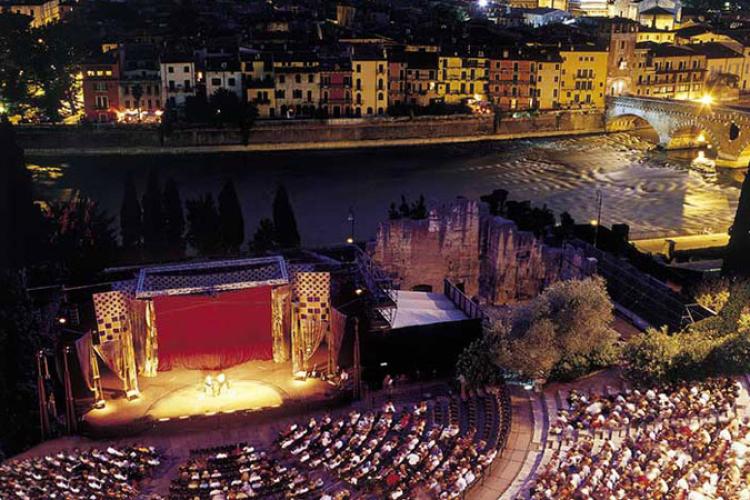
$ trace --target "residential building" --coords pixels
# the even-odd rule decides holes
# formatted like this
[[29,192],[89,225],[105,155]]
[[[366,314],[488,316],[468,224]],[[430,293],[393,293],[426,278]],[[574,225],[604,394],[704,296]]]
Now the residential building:
[[639,96],[672,99],[697,99],[703,96],[706,73],[706,57],[684,46],[647,43],[637,45],[636,52],[638,63],[636,70],[635,95]]
[[388,107],[388,62],[386,52],[383,48],[377,45],[356,45],[351,47],[351,55],[353,90],[353,107],[355,116],[363,116],[384,115]]
[[275,78],[272,54],[260,52],[256,50],[240,49],[240,69],[241,69],[246,101],[255,105],[258,112],[258,118],[274,118],[278,115],[275,94]]
[[161,93],[163,97],[165,105],[169,105],[175,108],[180,108],[184,107],[185,101],[188,96],[195,96],[197,87],[196,64],[192,54],[184,54],[172,53],[170,54],[162,55],[160,59]]
[[438,52],[408,51],[405,53],[406,59],[406,103],[419,106],[427,106],[438,100],[442,99],[438,92],[438,72],[439,56]]
[[84,100],[84,115],[88,121],[104,123],[117,121],[120,104],[120,96],[119,83],[120,75],[118,51],[112,51],[100,54],[82,65],[82,88]]
[[500,50],[497,55],[491,57],[489,61],[489,72],[488,93],[492,102],[502,110],[525,110],[535,108],[534,100],[536,85],[536,55],[534,50],[527,47],[521,48],[509,48]]
[[230,54],[209,54],[205,60],[205,77],[206,95],[209,99],[219,90],[225,90],[233,93],[240,99],[244,99],[242,83],[242,74],[237,53]]
[[534,106],[542,110],[556,109],[560,107],[560,94],[562,63],[562,59],[559,52],[556,48],[537,48],[535,55],[536,67],[536,75],[535,88],[532,88],[532,102]]
[[727,34],[717,33],[707,26],[698,24],[682,28],[675,30],[675,43],[685,45],[712,42],[719,42],[739,50],[743,45]]
[[743,67],[742,74],[740,78],[740,92],[746,92],[750,91],[750,43],[743,46]]
[[320,90],[321,94],[320,99],[320,107],[325,116],[332,118],[349,117],[353,115],[352,104],[352,68],[351,61],[347,58],[339,58],[335,59],[325,59],[321,61],[320,70]]
[[706,42],[685,46],[697,53],[706,57],[706,92],[710,93],[714,99],[724,101],[738,100],[743,72],[744,55],[718,42]]
[[443,98],[446,103],[451,104],[464,103],[469,100],[482,101],[487,100],[487,60],[483,52],[479,51],[472,55],[461,55],[457,52],[441,54],[439,58],[439,67],[437,87],[438,95]]
[[606,46],[593,44],[583,44],[560,47],[561,67],[559,97],[559,105],[563,108],[593,108],[600,109],[604,107],[605,101],[605,87],[607,75],[608,53]]
[[128,44],[120,46],[120,99],[122,115],[121,119],[125,121],[158,121],[161,115],[163,101],[161,96],[162,82],[160,74],[159,54],[155,46],[150,44]]
[[664,30],[673,30],[675,27],[676,21],[674,12],[663,7],[655,6],[644,10],[640,10],[638,20],[642,25],[653,28]]
[[659,43],[675,43],[676,37],[676,32],[672,31],[653,28],[641,25],[639,28],[637,36],[637,43],[644,43],[648,42]]
[[549,8],[564,11],[568,11],[570,6],[569,0],[538,0],[538,8]]
[[31,17],[30,23],[31,27],[37,28],[53,22],[59,21],[62,17],[60,4],[60,0],[0,0],[0,12],[10,12]]
[[572,15],[567,11],[550,8],[541,8],[527,9],[518,9],[518,11],[522,16],[524,24],[536,28],[551,24],[561,23],[572,18]]
[[273,63],[275,82],[275,96],[278,115],[282,117],[305,116],[314,116],[318,110],[320,99],[320,64],[317,56],[314,52],[308,51],[291,52],[275,53]]
[[387,54],[388,58],[388,74],[389,106],[399,106],[406,103],[407,69],[406,55],[403,49],[399,47],[389,49]]

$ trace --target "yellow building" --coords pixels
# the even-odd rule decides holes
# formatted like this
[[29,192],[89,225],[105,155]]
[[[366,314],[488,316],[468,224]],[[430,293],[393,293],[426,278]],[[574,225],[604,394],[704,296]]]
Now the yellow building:
[[536,72],[535,83],[531,90],[534,94],[533,99],[538,103],[537,107],[542,110],[557,109],[560,105],[560,92],[562,63],[562,59],[557,51],[544,49],[538,52],[536,56]]
[[60,0],[11,0],[9,1],[0,3],[0,12],[10,12],[25,15],[31,17],[31,26],[35,28],[60,20],[61,17]]
[[737,41],[733,38],[725,34],[712,32],[708,27],[701,25],[694,25],[688,27],[682,28],[675,31],[675,38],[674,42],[678,44],[698,44],[703,43],[718,42],[728,46],[736,50],[741,50],[742,44]]
[[674,12],[657,5],[648,9],[644,10],[639,13],[638,21],[643,25],[649,27],[664,30],[672,30],[675,28],[676,20],[675,21],[676,16]]
[[365,116],[384,115],[388,107],[388,60],[385,50],[379,46],[367,45],[352,46],[352,55],[351,59],[352,67],[353,101],[352,105],[355,116]]
[[746,92],[750,91],[750,45],[743,48],[743,69],[742,74],[740,78],[740,89],[742,92]]
[[590,44],[574,46],[565,46],[560,49],[560,56],[562,60],[561,68],[559,94],[559,104],[561,108],[575,109],[580,108],[593,108],[600,109],[605,107],[605,86],[607,74],[608,56],[607,48]]
[[742,81],[744,59],[743,54],[717,42],[708,42],[685,46],[691,49],[697,54],[705,56],[706,60],[706,92],[711,93],[716,100],[731,101],[738,99]]
[[705,56],[683,46],[647,43],[638,45],[636,49],[637,64],[635,82],[635,95],[649,97],[672,99],[698,99],[703,97],[707,63]]
[[241,69],[245,91],[245,97],[247,102],[255,104],[258,112],[258,116],[262,118],[273,118],[277,116],[276,104],[275,79],[273,63],[273,59],[270,54],[263,54],[257,51],[240,51]]
[[449,55],[442,54],[439,58],[439,66],[437,88],[438,96],[443,98],[447,104],[458,104],[468,100],[483,101],[487,100],[487,60],[480,51],[477,55],[460,56],[456,53]]
[[676,37],[675,31],[657,29],[643,26],[641,26],[637,35],[637,43],[644,43],[648,42],[659,43],[675,43]]

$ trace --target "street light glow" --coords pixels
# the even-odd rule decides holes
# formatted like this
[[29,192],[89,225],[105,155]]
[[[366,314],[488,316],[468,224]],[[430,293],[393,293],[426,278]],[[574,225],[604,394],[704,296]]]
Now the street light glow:
[[714,97],[709,94],[705,94],[699,98],[698,102],[706,106],[710,106],[714,101]]
[[481,8],[486,8],[488,5],[489,1],[487,0],[478,0],[478,6]]

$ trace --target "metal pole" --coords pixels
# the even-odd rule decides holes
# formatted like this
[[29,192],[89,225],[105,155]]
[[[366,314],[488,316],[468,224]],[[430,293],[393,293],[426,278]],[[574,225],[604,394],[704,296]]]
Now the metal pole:
[[361,395],[361,370],[360,347],[359,324],[359,318],[354,318],[355,341],[354,342],[354,389],[353,387],[354,395],[354,399],[359,399]]
[[350,206],[347,219],[350,223],[351,226],[350,231],[350,240],[352,244],[355,242],[355,217],[352,206],[351,208]]
[[602,194],[601,190],[597,190],[596,198],[597,208],[597,218],[595,227],[594,244],[595,248],[598,248],[598,241],[599,227],[601,223],[602,199]]
[[66,402],[66,426],[68,434],[72,434],[77,430],[77,426],[70,374],[69,368],[68,357],[70,350],[70,346],[65,346],[63,353],[64,375],[64,383]]
[[43,361],[44,351],[38,351],[36,356],[37,364],[37,384],[39,408],[40,426],[40,430],[41,440],[44,441],[49,433],[49,416],[47,410],[47,402],[45,380],[43,369]]

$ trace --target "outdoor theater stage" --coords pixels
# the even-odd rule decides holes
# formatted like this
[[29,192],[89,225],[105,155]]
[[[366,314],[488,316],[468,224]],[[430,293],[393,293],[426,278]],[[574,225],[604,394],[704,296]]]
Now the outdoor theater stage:
[[204,382],[206,375],[216,376],[219,372],[178,368],[165,372],[159,372],[155,378],[140,378],[140,397],[129,402],[124,396],[113,399],[106,395],[106,406],[102,409],[94,409],[85,414],[83,419],[88,428],[96,432],[113,432],[120,428],[125,430],[133,426],[156,425],[173,421],[182,421],[195,417],[208,417],[235,414],[241,412],[261,412],[302,403],[309,405],[315,402],[329,401],[341,394],[335,386],[318,379],[295,380],[291,374],[291,363],[276,363],[272,361],[251,361],[223,370],[229,383],[229,389],[218,396],[207,395],[204,390]]

